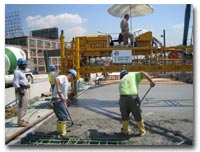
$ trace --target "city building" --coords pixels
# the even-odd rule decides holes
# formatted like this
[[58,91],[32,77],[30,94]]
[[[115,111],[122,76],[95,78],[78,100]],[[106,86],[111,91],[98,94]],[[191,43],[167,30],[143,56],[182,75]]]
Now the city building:
[[20,47],[26,54],[28,61],[33,61],[33,66],[31,67],[34,73],[47,73],[48,71],[48,65],[52,64],[54,64],[56,65],[58,70],[60,69],[60,55],[48,57],[48,64],[45,61],[45,52],[55,51],[56,49],[57,53],[60,49],[60,40],[58,39],[50,39],[37,37],[29,36],[23,36],[21,37],[9,38],[5,40],[5,44],[8,45],[13,45],[20,46]]

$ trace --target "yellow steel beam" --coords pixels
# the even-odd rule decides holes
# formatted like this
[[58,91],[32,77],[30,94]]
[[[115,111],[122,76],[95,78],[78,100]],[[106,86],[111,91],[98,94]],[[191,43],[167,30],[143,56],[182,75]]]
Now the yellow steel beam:
[[119,72],[123,69],[127,69],[129,71],[133,72],[138,71],[155,72],[169,72],[188,71],[188,72],[193,70],[193,66],[191,65],[144,65],[146,66],[142,65],[141,66],[137,65],[125,65],[127,66],[119,65],[114,65],[112,66],[95,66],[81,67],[80,70],[81,75],[84,74],[89,73],[106,72]]
[[80,40],[78,36],[75,40],[76,44],[75,42],[76,46],[74,59],[75,63],[75,68],[77,72],[77,80],[80,79]]
[[60,52],[61,58],[61,74],[64,74],[64,68],[66,68],[62,65],[64,65],[65,51],[65,44],[64,37],[65,39],[64,34],[63,30],[62,29],[60,38],[61,44],[61,48]]

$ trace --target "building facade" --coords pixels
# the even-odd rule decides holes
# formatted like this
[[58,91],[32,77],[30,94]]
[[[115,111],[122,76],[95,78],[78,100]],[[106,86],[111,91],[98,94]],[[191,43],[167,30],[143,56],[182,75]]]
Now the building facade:
[[[55,39],[49,39],[37,37],[29,36],[24,36],[22,37],[10,38],[5,40],[5,44],[8,45],[16,45],[21,47],[21,48],[26,54],[28,61],[32,61],[33,65],[32,67],[31,67],[34,73],[38,73],[40,74],[49,72],[46,66],[44,55],[44,51],[51,51],[60,49],[60,41],[59,39],[53,40]],[[59,71],[60,67],[60,56],[54,56],[48,58],[49,62],[49,66],[51,64],[57,65],[56,66]]]

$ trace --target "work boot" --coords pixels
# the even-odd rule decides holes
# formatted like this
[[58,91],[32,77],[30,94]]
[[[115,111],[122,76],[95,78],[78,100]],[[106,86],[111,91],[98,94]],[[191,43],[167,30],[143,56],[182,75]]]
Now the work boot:
[[146,135],[146,131],[144,127],[144,123],[143,120],[139,122],[137,122],[138,129],[139,127],[140,136],[145,136]]
[[128,121],[122,121],[122,126],[123,126],[121,130],[124,134],[129,135],[131,131],[128,126]]
[[29,126],[29,122],[27,121],[22,120],[22,121],[18,123],[18,126],[21,127],[25,127]]
[[65,137],[67,133],[66,128],[66,121],[57,121],[57,129],[58,135],[59,133],[61,137]]
[[60,135],[61,131],[61,128],[60,121],[57,121],[57,131]]

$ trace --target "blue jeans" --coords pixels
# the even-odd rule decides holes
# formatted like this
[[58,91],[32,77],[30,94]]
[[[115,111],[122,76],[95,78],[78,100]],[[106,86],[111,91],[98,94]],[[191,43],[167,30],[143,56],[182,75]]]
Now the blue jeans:
[[53,102],[53,106],[54,114],[55,112],[57,119],[58,117],[58,121],[69,121],[68,114],[66,108],[64,104],[64,102],[58,100],[58,101]]
[[51,92],[53,92],[55,87],[55,84],[51,84]]

